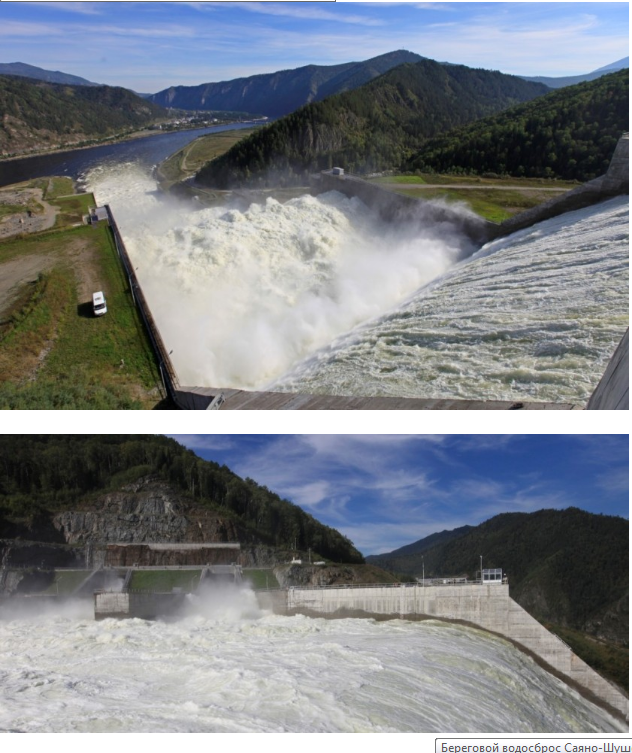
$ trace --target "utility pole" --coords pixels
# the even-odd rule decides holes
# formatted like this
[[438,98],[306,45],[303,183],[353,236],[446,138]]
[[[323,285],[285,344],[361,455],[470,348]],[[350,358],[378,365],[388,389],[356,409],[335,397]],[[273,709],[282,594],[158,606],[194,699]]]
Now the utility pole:
[[425,587],[425,563],[423,555],[422,557],[422,587],[426,588]]
[[483,558],[481,554],[480,556],[480,568],[481,586],[483,583]]

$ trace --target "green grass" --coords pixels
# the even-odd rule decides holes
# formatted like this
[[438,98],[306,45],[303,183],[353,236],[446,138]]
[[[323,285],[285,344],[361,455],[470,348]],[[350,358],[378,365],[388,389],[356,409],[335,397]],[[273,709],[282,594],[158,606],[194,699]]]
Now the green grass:
[[573,651],[590,666],[605,677],[613,681],[628,692],[629,682],[629,651],[627,647],[622,647],[594,639],[579,631],[551,624],[546,624],[547,629],[557,635],[570,646]]
[[478,190],[463,190],[459,191],[458,187],[411,190],[404,191],[406,196],[427,200],[441,198],[451,202],[461,202],[467,204],[472,211],[487,220],[499,223],[517,213],[538,205],[558,194],[533,192],[529,193],[522,193],[517,190],[496,190],[492,187]]
[[50,202],[61,209],[56,218],[55,228],[71,226],[83,222],[83,217],[89,213],[89,209],[95,206],[95,201],[92,194],[78,194],[55,199]]
[[187,592],[193,592],[198,586],[201,574],[201,570],[158,570],[156,571],[135,571],[132,576],[129,586],[130,590],[135,590],[159,592],[171,592],[173,588],[180,588]]
[[45,186],[43,190],[43,199],[51,201],[50,200],[63,196],[67,196],[74,193],[74,188],[72,179],[67,177],[54,177],[45,180]]
[[279,588],[280,586],[273,571],[270,569],[248,569],[243,572],[244,580],[252,583],[252,589]]
[[[160,377],[154,356],[130,293],[109,229],[103,224],[95,228],[84,226],[67,230],[56,230],[0,243],[0,262],[31,253],[57,257],[53,268],[41,275],[39,281],[19,291],[18,302],[3,319],[0,346],[0,407],[4,409],[107,409],[154,408],[162,399]],[[78,300],[76,270],[77,263],[90,263],[108,302],[108,314],[98,318],[92,316],[91,301]],[[81,257],[71,257],[68,251],[81,248]],[[80,202],[89,202],[91,197],[80,196]]]
[[80,571],[56,571],[54,575],[54,581],[41,593],[50,594],[58,594],[69,595],[91,574],[87,571],[84,570]]
[[146,339],[124,277],[109,230],[104,224],[97,228],[83,227],[73,232],[98,244],[100,276],[108,305],[108,313],[103,317],[92,317],[90,301],[77,301],[75,296],[76,304],[84,307],[84,316],[78,315],[76,310],[66,319],[64,329],[59,333],[57,345],[47,361],[42,373],[66,380],[82,381],[86,384],[121,385],[127,381],[127,375],[131,373],[149,390],[159,378],[151,350],[145,341],[145,347],[139,347],[139,342]]
[[21,205],[5,204],[0,204],[0,219],[3,217],[15,214],[22,214],[26,210],[25,206]]
[[157,174],[161,186],[165,191],[171,185],[182,180],[196,172],[205,164],[227,152],[234,144],[252,133],[255,129],[246,129],[244,130],[236,130],[204,135],[194,140],[162,162],[158,167]]

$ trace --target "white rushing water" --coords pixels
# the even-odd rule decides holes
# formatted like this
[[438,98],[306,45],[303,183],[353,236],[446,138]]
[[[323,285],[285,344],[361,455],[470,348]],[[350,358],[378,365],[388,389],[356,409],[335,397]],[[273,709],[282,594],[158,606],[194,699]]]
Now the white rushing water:
[[276,616],[259,611],[252,591],[210,593],[195,600],[190,614],[173,621],[113,620],[93,621],[88,603],[30,617],[0,613],[0,730],[32,732],[578,732],[625,732],[625,726],[563,684],[505,641],[478,630],[437,622],[374,621],[367,619],[332,620]]
[[190,206],[170,204],[156,196],[154,182],[134,164],[93,170],[86,180],[99,202],[111,204],[145,292],[182,384],[340,394],[586,401],[628,324],[628,200],[626,196],[551,220],[484,247],[471,258],[466,258],[474,249],[454,228],[431,225],[421,232],[381,222],[362,202],[332,192],[316,198],[305,196],[282,205],[274,200],[245,210],[207,209],[192,212]]

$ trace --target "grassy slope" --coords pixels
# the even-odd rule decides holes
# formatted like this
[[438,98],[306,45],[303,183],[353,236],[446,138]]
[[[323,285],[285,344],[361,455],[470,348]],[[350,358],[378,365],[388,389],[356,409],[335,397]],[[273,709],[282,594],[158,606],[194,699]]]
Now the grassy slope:
[[[91,196],[73,196],[54,200],[63,208],[56,221],[66,228],[5,241],[0,244],[0,262],[31,254],[54,257],[54,268],[41,274],[38,282],[24,286],[10,312],[3,317],[4,325],[0,334],[0,407],[14,409],[30,408],[51,409],[99,409],[152,407],[161,399],[157,387],[159,377],[154,358],[129,292],[108,228],[104,226],[67,228],[68,224],[78,221],[86,206],[95,203]],[[109,314],[100,318],[92,317],[90,301],[79,301],[77,291],[76,267],[86,263],[88,258],[106,293]],[[67,251],[74,247],[82,249],[81,256],[73,258]]]
[[182,180],[197,172],[203,165],[227,152],[237,142],[253,133],[255,129],[227,131],[201,136],[188,144],[180,150],[170,156],[159,165],[156,175],[161,187],[164,191],[173,184]]

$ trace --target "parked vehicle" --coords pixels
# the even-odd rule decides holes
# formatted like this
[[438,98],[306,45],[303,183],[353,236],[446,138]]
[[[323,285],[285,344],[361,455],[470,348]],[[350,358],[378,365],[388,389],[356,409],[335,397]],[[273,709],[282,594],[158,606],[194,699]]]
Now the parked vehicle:
[[92,298],[93,302],[93,311],[95,316],[101,316],[106,314],[107,310],[106,301],[103,292],[99,291],[94,293]]

